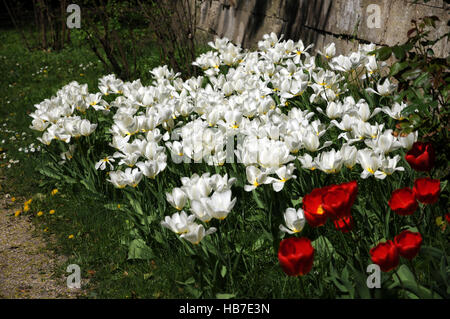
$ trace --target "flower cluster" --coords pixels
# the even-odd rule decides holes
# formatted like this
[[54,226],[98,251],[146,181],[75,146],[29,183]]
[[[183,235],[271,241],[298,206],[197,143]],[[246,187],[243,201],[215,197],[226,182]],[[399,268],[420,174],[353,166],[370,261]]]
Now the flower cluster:
[[[264,36],[256,51],[245,51],[225,38],[209,43],[213,50],[199,56],[193,64],[203,68],[204,75],[183,80],[166,66],[158,67],[151,71],[154,78],[152,85],[144,86],[140,81],[124,82],[112,75],[99,79],[99,93],[88,93],[87,86],[73,82],[61,89],[56,96],[37,105],[31,128],[45,133],[38,139],[48,145],[55,138],[69,143],[72,137],[91,135],[97,125],[82,117],[88,109],[105,113],[113,111],[113,123],[110,129],[112,136],[111,146],[117,150],[114,154],[106,155],[97,163],[96,169],[112,169],[109,180],[117,187],[137,186],[143,176],[153,178],[164,170],[167,164],[167,149],[175,163],[204,161],[210,165],[219,165],[236,160],[246,166],[248,183],[246,190],[251,191],[262,184],[272,184],[274,191],[281,191],[288,180],[296,178],[296,159],[306,171],[317,169],[327,174],[336,174],[344,167],[351,169],[357,165],[362,168],[361,177],[366,179],[370,176],[381,179],[403,169],[399,164],[400,156],[391,154],[402,148],[409,150],[418,137],[416,132],[403,136],[394,136],[393,131],[374,121],[377,114],[384,113],[393,119],[400,119],[402,110],[408,105],[396,103],[390,106],[371,108],[365,99],[356,100],[348,93],[346,75],[361,69],[372,78],[382,66],[369,52],[375,49],[375,45],[361,45],[357,51],[345,56],[336,56],[334,45],[327,46],[322,54],[328,62],[328,68],[316,65],[315,57],[309,54],[310,46],[305,46],[302,41],[283,40],[272,33]],[[389,95],[396,89],[387,79],[382,83],[368,82],[370,94]],[[106,102],[103,97],[112,94],[118,95],[110,102]]]
[[389,240],[374,247],[370,250],[371,259],[375,264],[379,265],[381,270],[385,272],[392,270],[398,266],[400,256],[410,260],[414,258],[418,254],[423,240],[421,234],[417,232],[413,232],[409,230],[404,230],[394,238],[394,241]]
[[403,216],[411,215],[415,212],[418,207],[418,201],[424,204],[432,204],[438,201],[440,190],[440,180],[428,178],[427,176],[426,178],[419,178],[415,180],[413,189],[407,187],[400,189],[395,190],[392,194],[390,199],[388,203],[391,209],[396,213]]
[[303,209],[307,222],[313,227],[323,226],[329,217],[334,223],[336,228],[337,229],[345,233],[351,230],[353,226],[353,219],[351,215],[351,209],[357,196],[358,186],[356,181],[352,181],[338,185],[331,185],[321,188],[313,189],[311,193],[305,195],[303,199]]
[[[205,231],[204,225],[195,223],[194,220],[197,219],[205,223],[209,222],[213,218],[222,220],[226,218],[233,208],[236,202],[236,198],[232,199],[231,185],[235,182],[236,178],[228,178],[226,173],[223,177],[218,174],[210,176],[209,172],[200,176],[195,174],[190,177],[184,177],[180,180],[184,186],[175,188],[170,193],[166,193],[166,197],[171,206],[180,211],[170,216],[166,216],[164,220],[160,223],[165,227],[180,235],[181,237],[197,245],[202,240],[204,236],[215,232],[216,228],[212,227]],[[189,217],[183,210],[188,206],[192,213]]]
[[37,139],[44,144],[49,145],[54,139],[63,141],[70,144],[71,138],[77,138],[83,136],[89,136],[96,128],[98,124],[93,124],[88,120],[83,118],[75,113],[77,110],[82,113],[91,105],[95,107],[100,100],[101,95],[88,93],[87,85],[80,85],[75,81],[65,86],[57,92],[56,96],[35,105],[36,110],[29,115],[33,118],[30,128],[37,131],[43,132],[42,136]]

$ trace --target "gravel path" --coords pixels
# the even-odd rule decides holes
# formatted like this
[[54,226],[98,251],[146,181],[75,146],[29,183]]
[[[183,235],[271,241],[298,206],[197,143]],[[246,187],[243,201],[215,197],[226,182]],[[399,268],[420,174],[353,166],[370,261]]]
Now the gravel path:
[[45,299],[52,298],[75,298],[81,292],[76,289],[68,289],[66,283],[66,279],[63,274],[59,279],[54,274],[54,270],[65,262],[65,258],[61,256],[57,256],[51,251],[47,250],[44,238],[37,233],[33,224],[27,216],[14,216],[14,212],[24,204],[20,199],[13,203],[8,195],[1,195],[0,191],[0,298],[13,298],[18,299],[41,298]]

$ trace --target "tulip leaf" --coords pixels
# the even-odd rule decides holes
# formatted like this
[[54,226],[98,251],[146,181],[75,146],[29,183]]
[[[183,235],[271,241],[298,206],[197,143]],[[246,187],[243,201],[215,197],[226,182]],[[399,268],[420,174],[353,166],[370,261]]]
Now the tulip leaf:
[[129,248],[128,255],[128,259],[137,259],[148,260],[153,258],[154,256],[153,252],[150,247],[148,247],[143,239],[135,239],[130,243]]
[[397,269],[396,274],[399,276],[394,276],[394,280],[399,283],[400,286],[409,291],[413,293],[419,297],[428,299],[433,298],[437,298],[441,299],[442,297],[419,284],[415,280],[414,276],[410,270],[407,265],[402,265]]
[[420,251],[421,254],[427,255],[440,260],[442,258],[443,254],[443,252],[439,249],[434,247],[428,246],[423,246],[422,244]]
[[327,237],[323,236],[320,236],[312,242],[312,246],[313,246],[317,254],[319,254],[323,256],[332,256],[335,258],[340,258],[340,255],[335,253],[335,250],[332,244]]
[[257,203],[258,207],[264,210],[267,208],[264,204],[260,199],[258,195],[256,190],[253,190],[252,193],[256,203]]
[[133,207],[134,211],[138,213],[140,215],[144,215],[142,208],[139,202],[133,198],[128,194],[127,193],[127,197],[129,201],[131,206]]

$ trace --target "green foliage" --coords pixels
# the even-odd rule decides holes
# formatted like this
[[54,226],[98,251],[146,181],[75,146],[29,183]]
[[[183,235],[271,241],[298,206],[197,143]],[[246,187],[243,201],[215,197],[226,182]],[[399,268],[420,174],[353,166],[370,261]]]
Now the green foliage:
[[407,134],[413,131],[418,130],[423,139],[431,142],[442,147],[438,155],[439,176],[448,176],[449,133],[450,113],[449,109],[450,95],[450,56],[442,57],[437,57],[433,49],[437,45],[449,40],[449,33],[433,37],[437,30],[437,24],[441,21],[435,16],[429,16],[413,22],[414,27],[407,32],[408,39],[405,43],[389,47],[382,47],[376,51],[377,58],[384,61],[394,55],[395,61],[390,68],[389,74],[399,82],[398,93],[395,97],[395,101],[408,103],[408,107],[403,110],[404,119],[396,124],[398,134]]

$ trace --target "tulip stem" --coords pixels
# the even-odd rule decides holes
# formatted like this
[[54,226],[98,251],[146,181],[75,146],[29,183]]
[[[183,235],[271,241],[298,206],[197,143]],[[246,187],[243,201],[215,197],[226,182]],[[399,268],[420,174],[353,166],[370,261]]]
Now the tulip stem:
[[303,279],[302,275],[301,275],[297,276],[297,277],[300,283],[302,298],[305,299],[306,297],[306,292],[304,284],[305,284],[305,280]]
[[418,277],[413,263],[412,260],[408,260],[408,263],[411,270],[413,274],[414,278],[416,282],[417,287],[418,291],[419,289]]
[[289,278],[289,276],[285,276],[285,277],[282,290],[281,296],[284,298],[285,296],[285,290],[287,282]]

